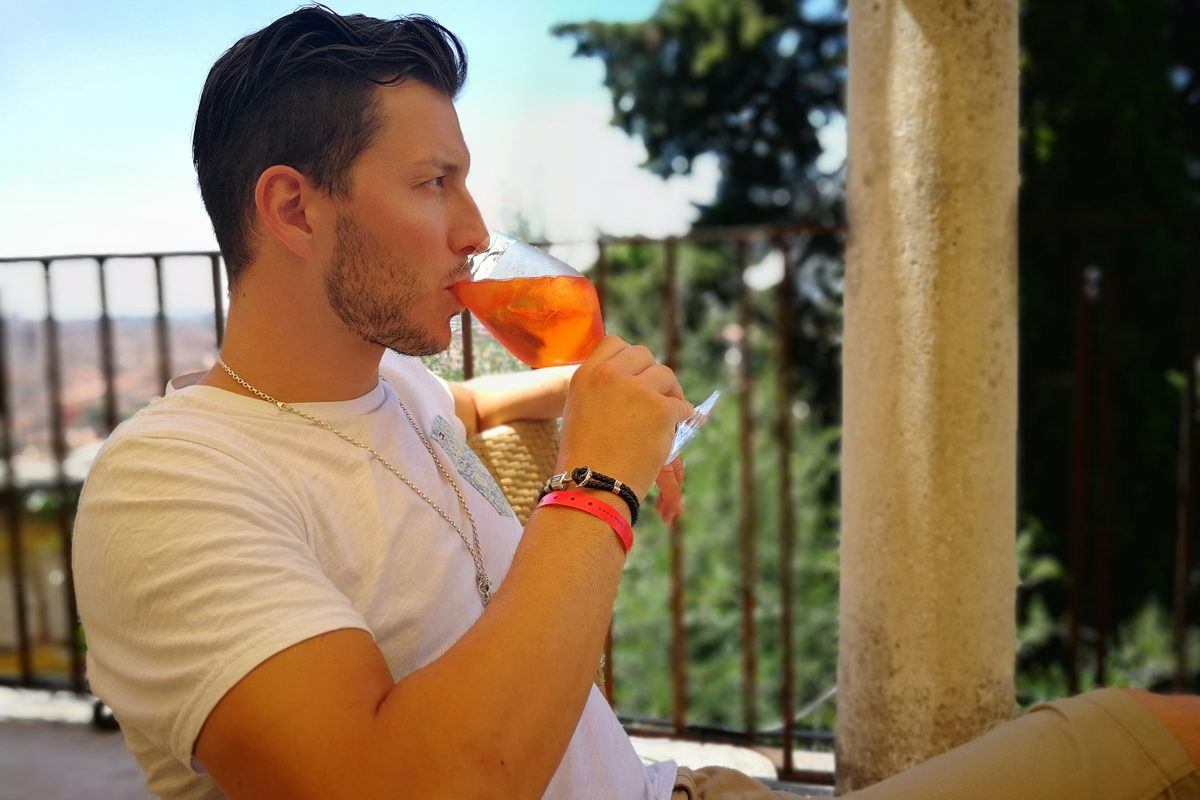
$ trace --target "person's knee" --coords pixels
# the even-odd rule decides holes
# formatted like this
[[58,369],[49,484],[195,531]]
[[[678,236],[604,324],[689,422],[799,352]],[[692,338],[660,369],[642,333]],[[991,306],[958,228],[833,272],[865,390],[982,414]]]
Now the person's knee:
[[1200,766],[1200,697],[1189,695],[1162,695],[1136,689],[1124,689],[1126,693],[1146,708],[1174,737],[1193,761]]

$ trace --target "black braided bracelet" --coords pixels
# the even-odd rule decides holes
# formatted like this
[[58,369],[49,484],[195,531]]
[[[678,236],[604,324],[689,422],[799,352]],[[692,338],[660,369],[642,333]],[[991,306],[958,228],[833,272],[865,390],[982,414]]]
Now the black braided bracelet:
[[547,480],[539,496],[539,501],[552,491],[560,491],[566,489],[569,481],[581,488],[593,488],[608,491],[621,497],[629,507],[631,519],[631,526],[637,524],[640,502],[635,493],[627,486],[617,479],[592,471],[590,467],[584,466],[554,475]]

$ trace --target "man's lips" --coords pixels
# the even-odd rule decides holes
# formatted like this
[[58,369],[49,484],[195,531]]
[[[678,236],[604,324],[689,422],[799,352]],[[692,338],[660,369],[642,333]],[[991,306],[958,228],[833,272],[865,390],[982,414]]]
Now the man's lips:
[[470,272],[464,272],[453,277],[448,283],[443,286],[443,289],[450,292],[456,284],[470,280]]

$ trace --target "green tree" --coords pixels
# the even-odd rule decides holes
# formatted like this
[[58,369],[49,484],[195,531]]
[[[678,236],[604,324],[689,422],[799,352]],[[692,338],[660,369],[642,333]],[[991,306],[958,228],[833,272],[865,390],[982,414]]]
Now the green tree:
[[[1148,601],[1169,607],[1174,549],[1181,369],[1185,369],[1184,319],[1196,301],[1182,290],[1198,255],[1187,233],[1195,228],[1200,172],[1200,91],[1196,77],[1198,4],[1195,0],[1027,0],[1023,5],[1020,386],[1022,515],[1037,533],[1033,552],[1063,562],[1072,578],[1037,581],[1022,595],[1023,610],[1042,605],[1057,623],[1039,643],[1023,650],[1023,670],[1031,675],[1060,669],[1071,579],[1083,596],[1082,622],[1085,641],[1095,643],[1101,610],[1107,603],[1110,632],[1141,617]],[[1071,563],[1072,487],[1085,512],[1083,563]],[[1111,529],[1111,578],[1107,587],[1098,585],[1099,533]],[[1082,483],[1072,481],[1073,457],[1083,459]]]
[[817,132],[840,113],[845,70],[846,35],[841,4],[772,0],[666,0],[648,20],[635,23],[584,22],[557,26],[554,33],[575,39],[577,55],[599,57],[606,67],[605,84],[612,93],[613,123],[643,142],[650,157],[645,166],[662,177],[688,172],[696,158],[709,153],[718,159],[721,175],[716,200],[702,208],[699,226],[795,221],[840,222],[840,182],[816,167],[823,150]]
[[[798,266],[791,323],[794,383],[824,422],[836,418],[842,269],[843,165],[823,166],[820,130],[841,120],[841,100],[845,74],[846,35],[842,0],[665,0],[648,20],[634,23],[583,22],[557,26],[553,33],[575,39],[576,55],[601,58],[605,66],[605,84],[612,94],[613,123],[643,142],[649,155],[645,166],[662,177],[689,172],[698,157],[716,157],[721,175],[715,201],[703,206],[696,227],[775,223],[829,226],[834,229],[788,239]],[[731,260],[691,274],[694,302],[713,298],[728,306],[736,289]],[[762,244],[751,253],[752,261],[764,256],[771,244]],[[770,314],[759,314],[759,324],[770,324]],[[690,322],[695,308],[684,308]]]
[[[686,395],[701,398],[714,387],[725,389],[725,400],[687,454],[686,502],[683,539],[689,686],[689,723],[739,729],[743,720],[741,673],[741,581],[738,536],[739,513],[744,502],[736,477],[739,417],[735,404],[738,332],[735,311],[697,283],[695,275],[731,270],[734,256],[730,245],[679,245],[678,266],[685,329],[678,373]],[[774,425],[781,410],[793,413],[796,436],[791,458],[796,519],[796,558],[790,566],[795,593],[796,696],[801,703],[825,693],[836,680],[836,506],[823,496],[836,474],[836,430],[818,423],[802,402],[792,407],[778,403],[776,338],[771,328],[757,327],[748,332],[747,351],[757,377],[753,403],[754,447],[757,457],[756,541],[758,657],[756,716],[760,730],[778,728],[782,665],[779,539],[779,448]],[[656,515],[648,512],[638,524],[638,555],[629,561],[618,598],[614,624],[614,670],[618,711],[631,717],[670,717],[669,533]],[[664,249],[659,243],[610,246],[606,326],[610,332],[661,351],[664,336],[659,319],[646,305],[644,298],[661,298],[664,275]],[[825,730],[833,728],[832,708],[824,707],[800,725]],[[775,291],[750,292],[749,302],[763,313],[774,305]]]
[[[1195,285],[1184,280],[1200,258],[1195,232],[1200,190],[1200,0],[1023,0],[1022,13],[1020,492],[1024,563],[1059,568],[1032,568],[1020,599],[1023,622],[1022,668],[1026,693],[1061,693],[1068,590],[1073,579],[1083,592],[1083,639],[1095,643],[1099,609],[1106,604],[1114,653],[1124,652],[1163,616],[1145,609],[1169,606],[1174,548],[1180,404],[1195,418],[1195,400],[1183,396],[1196,347],[1184,338],[1197,327]],[[576,53],[602,59],[613,102],[613,122],[647,146],[647,168],[662,176],[686,171],[704,154],[716,156],[722,175],[715,201],[702,207],[698,226],[842,221],[842,170],[819,170],[820,128],[839,119],[845,68],[844,3],[797,0],[665,0],[649,19],[632,24],[575,23],[554,30],[576,41]],[[840,237],[816,235],[793,242],[798,271],[793,339],[799,391],[826,422],[837,421],[841,245]],[[733,289],[730,259],[698,262],[684,300],[687,325],[715,300],[727,308]],[[1087,544],[1080,564],[1070,560],[1073,448],[1086,448],[1081,484]],[[1093,578],[1100,549],[1095,536],[1107,526],[1111,531],[1111,574],[1105,587]],[[769,305],[758,302],[755,317],[761,327],[770,319]],[[704,336],[710,360],[719,356],[720,341]]]

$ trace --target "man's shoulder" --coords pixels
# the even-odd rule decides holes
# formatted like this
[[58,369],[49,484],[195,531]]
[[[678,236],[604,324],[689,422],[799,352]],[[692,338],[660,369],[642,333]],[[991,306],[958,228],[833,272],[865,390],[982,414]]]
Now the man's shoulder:
[[155,399],[117,426],[100,449],[93,469],[114,459],[117,454],[151,453],[159,457],[174,451],[197,450],[230,455],[252,447],[257,420],[239,411],[235,406],[223,407],[221,398],[187,391],[176,391]]

